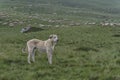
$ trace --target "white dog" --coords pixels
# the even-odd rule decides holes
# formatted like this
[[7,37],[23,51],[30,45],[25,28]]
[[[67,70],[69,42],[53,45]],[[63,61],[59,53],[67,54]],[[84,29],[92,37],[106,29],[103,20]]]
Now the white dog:
[[43,52],[47,53],[48,60],[49,64],[52,64],[52,56],[54,49],[55,46],[58,41],[58,39],[57,35],[51,34],[53,35],[50,35],[48,40],[43,41],[38,39],[32,39],[28,41],[27,42],[27,47],[26,48],[28,52],[28,61],[29,65],[31,62],[30,61],[31,56],[34,63],[35,61],[35,56],[34,58],[35,53],[35,49],[37,49]]

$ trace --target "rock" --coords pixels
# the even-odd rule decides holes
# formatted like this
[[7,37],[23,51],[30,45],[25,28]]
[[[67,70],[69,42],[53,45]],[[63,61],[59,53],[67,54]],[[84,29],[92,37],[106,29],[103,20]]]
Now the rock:
[[29,25],[28,27],[22,28],[20,32],[23,33],[28,32],[31,28]]
[[15,25],[13,23],[9,23],[9,26],[13,27]]

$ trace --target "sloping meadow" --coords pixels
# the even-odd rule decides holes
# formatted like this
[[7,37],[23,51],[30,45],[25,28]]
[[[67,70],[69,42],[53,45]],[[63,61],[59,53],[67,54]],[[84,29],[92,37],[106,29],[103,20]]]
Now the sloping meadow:
[[[1,63],[0,70],[0,80],[41,80],[71,80],[119,80],[120,78],[120,46],[119,48],[120,42],[120,28],[118,27],[109,27],[93,26],[89,26],[69,27],[47,28],[43,30],[37,31],[36,32],[20,33],[20,31],[21,27],[2,27],[1,25],[0,30],[0,65]],[[21,51],[26,45],[26,41],[27,41],[33,38],[36,38],[44,40],[48,39],[48,38],[50,34],[57,34],[59,38],[59,41],[55,48],[55,51],[53,55],[53,64],[49,66],[47,59],[46,54],[41,54],[40,56],[38,50],[36,54],[35,56],[37,62],[30,64],[27,63],[27,53],[22,53]]]

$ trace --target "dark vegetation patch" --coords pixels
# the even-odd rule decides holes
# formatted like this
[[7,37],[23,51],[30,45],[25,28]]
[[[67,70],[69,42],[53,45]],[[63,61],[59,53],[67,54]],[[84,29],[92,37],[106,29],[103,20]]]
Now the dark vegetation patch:
[[4,64],[9,64],[7,65],[14,64],[23,65],[26,64],[22,61],[24,60],[18,60],[8,59],[4,59]]
[[88,52],[89,51],[93,51],[98,52],[99,50],[95,48],[85,47],[80,47],[73,50],[76,51],[84,51]]
[[114,34],[113,37],[120,37],[120,34]]

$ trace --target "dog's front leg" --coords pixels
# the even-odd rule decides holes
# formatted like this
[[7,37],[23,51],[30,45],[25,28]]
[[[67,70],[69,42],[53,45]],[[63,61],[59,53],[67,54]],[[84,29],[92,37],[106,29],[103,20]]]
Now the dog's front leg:
[[49,64],[52,64],[52,49],[50,48],[51,49],[47,48],[47,55]]

